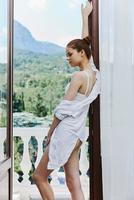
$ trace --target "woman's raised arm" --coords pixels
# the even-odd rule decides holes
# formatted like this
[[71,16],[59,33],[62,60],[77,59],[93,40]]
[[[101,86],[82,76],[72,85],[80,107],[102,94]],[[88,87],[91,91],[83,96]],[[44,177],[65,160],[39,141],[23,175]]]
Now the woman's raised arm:
[[91,13],[93,8],[92,4],[92,0],[91,2],[87,1],[86,6],[85,4],[85,8],[83,4],[81,6],[82,22],[82,37],[81,35],[82,39],[88,36],[89,36],[88,27],[88,17]]

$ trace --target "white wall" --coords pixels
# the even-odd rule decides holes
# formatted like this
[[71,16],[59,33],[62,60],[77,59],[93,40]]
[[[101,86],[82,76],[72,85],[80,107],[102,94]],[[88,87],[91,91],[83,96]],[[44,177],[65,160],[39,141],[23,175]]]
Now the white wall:
[[101,144],[103,175],[103,186],[104,200],[134,200],[134,19],[134,1],[132,0],[124,1],[126,0],[99,0],[99,15],[100,20],[99,24],[100,34],[100,58],[101,80],[102,87],[101,94]]

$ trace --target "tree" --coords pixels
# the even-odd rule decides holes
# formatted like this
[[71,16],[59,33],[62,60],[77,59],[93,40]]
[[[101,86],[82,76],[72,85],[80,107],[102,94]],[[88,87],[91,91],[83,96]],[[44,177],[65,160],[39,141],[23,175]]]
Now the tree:
[[25,110],[24,95],[23,91],[18,97],[15,91],[13,94],[13,112],[21,112]]
[[40,94],[38,93],[36,97],[36,99],[33,106],[33,111],[35,115],[39,117],[43,117],[47,115],[47,111],[48,111],[45,105],[44,106],[44,101]]

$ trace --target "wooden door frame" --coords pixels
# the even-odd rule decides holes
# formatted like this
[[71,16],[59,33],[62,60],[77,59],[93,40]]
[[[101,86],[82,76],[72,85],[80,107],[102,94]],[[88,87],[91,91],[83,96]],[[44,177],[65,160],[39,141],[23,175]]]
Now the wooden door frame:
[[13,64],[13,27],[13,0],[7,0],[7,41],[7,82],[7,115],[6,134],[6,155],[6,159],[0,162],[0,181],[7,177],[7,173],[8,175],[8,199],[11,200],[12,200],[12,190],[13,186],[12,182],[13,178],[13,172],[12,174],[13,168],[12,161],[13,157],[12,148],[13,143],[12,118],[12,85],[13,87],[12,80],[13,75],[12,77],[13,70],[12,72],[13,66],[12,68]]
[[[97,98],[91,105],[89,112],[90,127],[89,130],[89,139],[90,159],[90,200],[103,200],[103,192],[102,173],[102,167],[101,152],[100,133],[100,94]],[[97,68],[99,69],[99,0],[92,0],[93,5],[93,9],[92,13],[89,17],[89,34],[91,35],[92,41],[92,51],[94,62]]]
[[12,0],[8,0],[8,36],[7,47],[8,45],[7,59],[8,57],[7,70],[8,68],[7,73],[7,145],[7,156],[9,161],[10,159],[9,177],[9,200],[12,200],[13,196],[13,107],[12,101],[13,91],[13,26],[14,18],[13,14],[14,8],[14,1]]

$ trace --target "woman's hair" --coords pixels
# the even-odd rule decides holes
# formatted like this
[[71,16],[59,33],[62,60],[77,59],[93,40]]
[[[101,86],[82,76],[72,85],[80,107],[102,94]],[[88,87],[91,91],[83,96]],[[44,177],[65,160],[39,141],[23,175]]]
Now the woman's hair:
[[79,52],[82,50],[84,50],[86,55],[88,59],[90,59],[92,52],[90,47],[91,43],[91,38],[89,38],[89,36],[86,37],[82,39],[75,39],[71,41],[67,44],[67,47],[75,49]]

